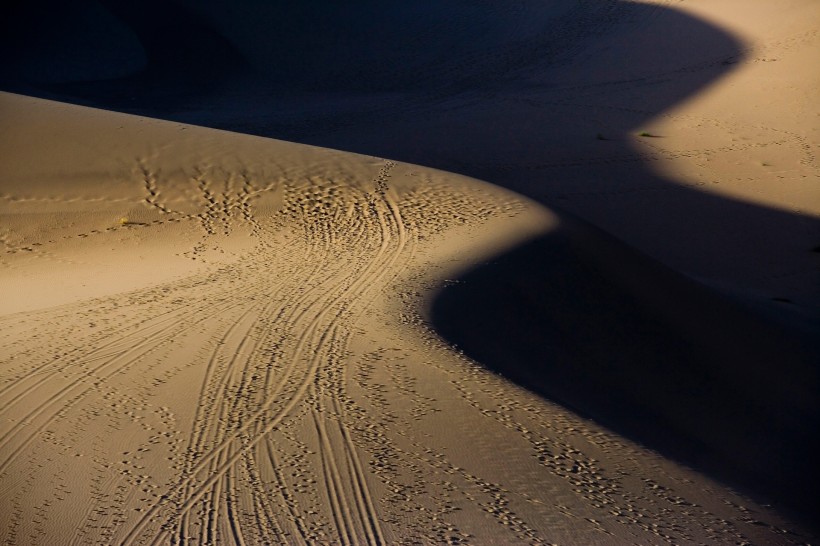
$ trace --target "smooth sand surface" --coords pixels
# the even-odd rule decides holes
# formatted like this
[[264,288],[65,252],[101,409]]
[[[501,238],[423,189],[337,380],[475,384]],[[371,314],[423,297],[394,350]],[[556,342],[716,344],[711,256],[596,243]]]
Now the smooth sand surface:
[[[116,2],[19,8],[25,16],[1,38],[3,88],[175,120],[164,121],[0,92],[0,540],[5,544],[802,544],[814,542],[818,409],[817,344],[818,106],[818,5],[810,1],[601,1],[407,7],[363,2],[346,12],[312,2],[246,12],[227,3],[147,2],[138,11]],[[393,158],[386,159],[199,127],[183,121]]]

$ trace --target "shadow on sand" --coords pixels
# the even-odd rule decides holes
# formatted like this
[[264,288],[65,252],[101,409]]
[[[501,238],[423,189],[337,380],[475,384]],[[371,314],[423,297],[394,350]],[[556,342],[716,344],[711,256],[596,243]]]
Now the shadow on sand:
[[[618,0],[556,2],[550,25],[533,18],[542,2],[524,2],[526,23],[502,18],[492,5],[455,2],[448,12],[437,2],[358,2],[347,13],[323,1],[254,3],[239,9],[231,2],[147,2],[137,10],[117,0],[68,3],[38,0],[25,4],[3,38],[2,88],[37,96],[381,156],[459,172],[510,188],[545,204],[578,214],[677,268],[699,276],[730,271],[734,262],[751,277],[756,264],[809,264],[819,239],[815,219],[698,191],[654,174],[629,138],[642,125],[719,78],[744,57],[743,45],[719,28],[671,9]],[[565,214],[561,231],[512,251],[463,275],[463,282],[441,292],[433,307],[437,329],[481,364],[651,447],[811,518],[818,482],[814,459],[818,422],[817,349],[801,334],[770,322]],[[599,73],[604,65],[583,55],[623,21],[652,21],[652,39],[616,40],[610,59],[646,59],[662,68],[650,74]],[[805,308],[819,299],[803,285],[784,295],[756,286],[736,286],[738,291],[763,290],[762,299]],[[590,148],[596,136],[590,116],[606,126],[606,152]],[[94,39],[113,53],[101,60]],[[566,180],[584,180],[583,187],[568,187]]]
[[556,232],[523,245],[463,274],[438,294],[432,306],[432,320],[438,332],[483,366],[653,449],[770,502],[812,524],[818,480],[815,455],[820,424],[817,407],[817,342],[777,327],[719,295],[649,259],[636,256],[634,251],[593,227],[567,219]]

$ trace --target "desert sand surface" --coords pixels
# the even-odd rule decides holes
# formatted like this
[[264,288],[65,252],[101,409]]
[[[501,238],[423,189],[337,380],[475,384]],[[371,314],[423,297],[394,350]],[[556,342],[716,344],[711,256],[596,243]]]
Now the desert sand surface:
[[3,132],[4,245],[2,280],[2,537],[7,544],[228,544],[340,544],[465,543],[482,544],[719,543],[798,544],[806,538],[792,524],[716,483],[620,437],[481,368],[439,337],[424,317],[425,300],[461,270],[504,249],[557,229],[558,217],[533,202],[476,180],[408,164],[5,94],[2,98],[6,126]]
[[221,2],[63,3],[45,1],[18,7],[0,47],[0,121],[0,535],[4,544],[804,544],[816,541],[818,390],[818,149],[820,6],[811,0],[770,2],[589,0],[509,3],[360,3],[344,9],[319,2],[267,6]]

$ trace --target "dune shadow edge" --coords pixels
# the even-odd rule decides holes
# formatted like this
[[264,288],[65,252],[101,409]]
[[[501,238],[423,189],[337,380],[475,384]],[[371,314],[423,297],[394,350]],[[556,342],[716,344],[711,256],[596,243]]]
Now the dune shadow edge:
[[817,360],[820,348],[812,337],[795,332],[643,256],[590,225],[576,222],[529,242],[469,270],[438,292],[430,306],[430,319],[440,335],[485,368],[647,447],[779,508],[815,528],[816,492],[819,483],[815,460],[819,424]]

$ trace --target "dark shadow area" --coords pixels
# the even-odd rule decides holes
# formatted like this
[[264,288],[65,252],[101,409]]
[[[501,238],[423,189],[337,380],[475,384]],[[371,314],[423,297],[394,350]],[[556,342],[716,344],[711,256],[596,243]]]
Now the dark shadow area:
[[530,242],[459,276],[459,281],[441,290],[432,307],[432,320],[438,332],[483,366],[657,451],[733,485],[759,499],[774,499],[777,506],[813,525],[819,474],[816,467],[817,432],[820,428],[816,358],[820,344],[747,313],[735,303],[650,260],[589,225],[571,221],[555,233]]
[[61,2],[54,0],[33,0],[13,4],[3,26],[1,57],[4,66],[0,80],[8,90],[45,97],[74,99],[77,103],[120,110],[152,108],[156,114],[181,108],[196,95],[214,95],[227,81],[249,70],[241,54],[197,12],[178,3],[153,0],[138,3],[113,0]]
[[[817,345],[809,340],[819,332],[816,311],[820,296],[814,275],[820,231],[816,218],[726,198],[669,180],[650,170],[652,158],[631,143],[644,124],[716,81],[744,59],[744,45],[719,28],[675,10],[619,0],[523,1],[512,11],[503,2],[355,2],[353,7],[322,0],[274,2],[37,0],[18,4],[4,20],[0,51],[0,88],[13,92],[395,159],[470,175],[513,190],[562,212],[563,231],[526,245],[464,275],[465,282],[444,290],[435,305],[435,327],[480,363],[623,434],[794,512],[814,526],[818,472],[814,464],[818,419]],[[572,219],[579,215],[615,238]]]

